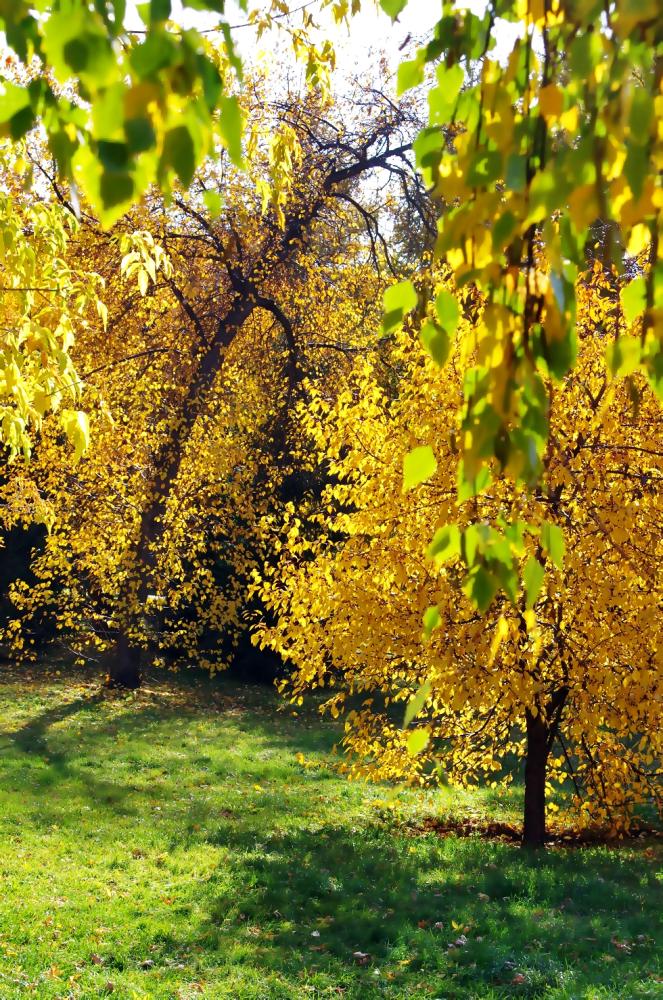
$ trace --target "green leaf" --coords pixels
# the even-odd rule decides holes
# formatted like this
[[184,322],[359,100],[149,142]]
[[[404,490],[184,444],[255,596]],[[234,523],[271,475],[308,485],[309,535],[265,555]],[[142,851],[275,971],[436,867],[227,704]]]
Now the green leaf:
[[384,12],[390,17],[395,20],[405,7],[407,3],[407,0],[380,0],[380,4]]
[[630,326],[634,321],[644,310],[646,306],[646,282],[644,277],[640,276],[632,281],[621,290],[620,295],[620,299],[626,323]]
[[[220,26],[223,34],[227,57],[230,64],[233,68],[239,80],[243,80],[243,66],[235,44],[230,25],[226,22],[222,21]],[[248,10],[248,6],[243,9]]]
[[47,57],[60,83],[64,83],[73,76],[79,77],[84,83],[88,83],[98,90],[118,74],[118,66],[108,36],[103,28],[103,23],[95,17],[82,5],[69,5],[51,14],[44,24],[44,42]]
[[233,163],[240,168],[243,164],[242,139],[243,125],[240,107],[238,100],[235,96],[220,98],[220,109],[219,128],[223,142]]
[[528,609],[533,607],[538,597],[545,574],[544,566],[532,555],[527,562],[523,574],[523,583],[525,588],[526,600],[526,605]]
[[138,118],[129,119],[124,122],[124,130],[127,140],[128,147],[132,153],[140,153],[152,148],[156,145],[156,136],[150,119],[146,117],[140,117]]
[[430,479],[436,473],[437,463],[432,449],[428,444],[414,449],[405,456],[403,464],[403,493],[407,492],[418,485]]
[[18,112],[30,106],[30,95],[26,88],[16,86],[10,82],[2,81],[2,93],[0,93],[0,122],[7,122]]
[[222,210],[223,204],[223,200],[219,192],[212,190],[208,190],[203,193],[203,200],[209,212],[212,217],[218,217]]
[[645,145],[650,139],[649,133],[652,118],[654,114],[654,103],[652,97],[643,86],[634,87],[629,120],[630,131],[633,141]]
[[171,0],[150,0],[150,20],[152,24],[168,20],[171,15]]
[[623,172],[629,184],[636,199],[640,198],[644,184],[650,169],[650,161],[645,147],[631,143],[624,163]]
[[416,290],[411,281],[402,281],[389,287],[384,294],[384,307],[382,324],[383,332],[388,333],[397,328],[401,323],[405,315],[411,311],[417,306],[418,298]]
[[483,614],[489,607],[498,589],[498,583],[494,576],[482,566],[474,566],[463,583],[463,590],[474,606]]
[[105,171],[110,173],[115,172],[123,173],[127,172],[130,162],[129,149],[126,143],[104,140],[100,140],[97,146],[98,159]]
[[423,129],[416,138],[413,145],[417,166],[422,169],[427,184],[433,184],[433,175],[432,170],[439,161],[446,143],[444,132],[437,127]]
[[434,630],[439,627],[441,620],[437,606],[430,606],[423,615],[423,622],[424,630],[423,635],[424,639],[428,640]]
[[419,713],[423,707],[431,691],[431,682],[427,679],[421,686],[415,694],[409,701],[405,710],[403,722],[403,728],[407,728],[413,720]]
[[473,160],[468,173],[468,183],[477,187],[484,187],[490,185],[498,179],[502,170],[502,155],[497,151],[489,151],[483,150],[478,153]]
[[440,65],[437,70],[438,85],[429,91],[428,99],[431,125],[447,125],[454,116],[459,93],[463,82],[464,74],[462,67],[457,63],[450,67]]
[[563,531],[559,526],[548,522],[542,522],[540,529],[540,537],[541,545],[557,568],[561,570],[563,566],[565,551],[565,543]]
[[577,354],[577,339],[574,327],[569,327],[565,336],[558,339],[547,339],[545,343],[545,358],[550,374],[557,379],[562,379],[574,365]]
[[[122,205],[128,207],[135,193],[134,181],[129,173],[113,172],[105,172],[100,176],[99,189],[103,209],[112,209]],[[117,218],[118,214],[114,214],[102,219],[105,225],[110,224],[110,220]]]
[[415,756],[422,752],[428,745],[430,741],[430,735],[428,730],[424,728],[419,728],[410,733],[407,740],[407,751],[411,756]]
[[183,185],[188,188],[194,174],[196,165],[194,145],[193,140],[188,128],[183,124],[169,130],[165,135],[161,162],[161,166],[172,167]]
[[423,82],[424,76],[423,70],[424,66],[422,59],[418,56],[411,60],[405,60],[401,62],[398,68],[397,79],[397,93],[399,96],[408,90],[417,86]]
[[458,468],[458,501],[462,503],[481,493],[491,483],[491,476],[490,469],[484,465],[477,472],[475,477],[469,478],[466,476],[464,459],[460,461]]
[[618,377],[625,377],[637,370],[641,362],[641,341],[638,337],[622,336],[606,347],[606,360],[612,375]]
[[659,339],[651,339],[643,354],[642,363],[653,390],[661,401],[663,401],[663,349]]
[[126,94],[126,89],[123,83],[116,83],[106,89],[95,101],[92,109],[93,127],[94,136],[98,139],[115,141],[123,139],[122,131],[124,124],[124,105]]
[[492,243],[494,251],[500,251],[509,241],[518,227],[518,221],[511,211],[507,211],[498,217],[493,226],[492,233]]
[[460,555],[460,531],[458,525],[454,524],[450,524],[442,527],[437,530],[427,550],[427,556],[435,561],[436,564],[440,564]]
[[457,328],[460,316],[459,306],[456,297],[447,291],[443,289],[437,296],[435,302],[438,317],[440,323],[449,336],[453,335]]
[[448,357],[450,348],[450,339],[446,332],[435,323],[427,321],[422,325],[420,332],[420,339],[425,349],[431,358],[439,367],[443,367]]
[[29,131],[35,120],[35,113],[31,105],[29,91],[4,81],[3,85],[4,91],[0,96],[0,135],[8,133],[12,139],[19,139]]
[[527,159],[524,155],[516,154],[512,154],[507,159],[505,173],[505,183],[507,188],[513,191],[519,192],[524,190],[526,185],[527,171]]
[[216,107],[222,94],[223,84],[219,71],[211,60],[200,54],[197,60],[198,71],[203,85],[203,92],[208,109],[212,112]]
[[480,523],[470,523],[462,534],[462,552],[466,565],[470,568],[473,566],[477,552],[483,553],[486,545],[489,542],[492,531],[488,524]]
[[177,52],[174,42],[164,30],[156,31],[152,30],[144,42],[132,49],[130,57],[130,64],[139,78],[145,79],[155,75],[162,69],[176,62]]

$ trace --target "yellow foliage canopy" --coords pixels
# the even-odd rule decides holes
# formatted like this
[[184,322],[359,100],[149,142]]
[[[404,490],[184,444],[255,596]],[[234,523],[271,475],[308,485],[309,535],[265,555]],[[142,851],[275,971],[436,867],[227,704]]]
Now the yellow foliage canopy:
[[[511,780],[509,760],[527,753],[526,726],[542,724],[549,744],[548,779],[559,782],[571,774],[585,819],[623,823],[636,802],[659,795],[663,697],[660,629],[663,459],[660,406],[642,376],[636,375],[638,394],[611,378],[605,362],[605,347],[616,334],[620,313],[612,277],[597,265],[594,273],[577,285],[579,352],[577,367],[552,393],[545,485],[532,493],[497,478],[481,495],[458,503],[455,484],[459,457],[457,407],[467,360],[475,357],[477,303],[468,295],[453,357],[442,370],[424,356],[411,330],[397,334],[387,367],[372,356],[356,362],[350,384],[332,407],[319,397],[300,412],[332,477],[319,504],[295,533],[289,521],[280,526],[284,552],[277,568],[267,567],[256,585],[278,622],[261,628],[259,640],[286,656],[294,671],[283,687],[294,700],[316,687],[330,690],[324,707],[334,715],[346,712],[345,744],[352,756],[345,766],[352,776],[433,781],[440,766],[452,781]],[[433,441],[437,472],[424,485],[403,491],[403,456]],[[526,594],[511,601],[499,588],[490,567],[513,562],[526,583]],[[403,712],[409,703],[414,728],[403,728]],[[425,559],[421,540],[434,537]],[[474,569],[466,576],[460,550]],[[469,597],[488,607],[483,616]]]

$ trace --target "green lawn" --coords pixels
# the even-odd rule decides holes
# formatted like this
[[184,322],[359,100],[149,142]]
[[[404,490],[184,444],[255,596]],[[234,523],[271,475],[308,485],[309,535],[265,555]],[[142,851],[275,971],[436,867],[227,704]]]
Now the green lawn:
[[[242,688],[230,683],[152,683],[136,697],[101,694],[93,678],[13,673],[0,673],[1,722],[0,841],[0,998],[256,998],[461,998],[540,997],[573,1000],[663,997],[663,853],[658,842],[618,848],[554,849],[534,860],[515,846],[478,839],[413,835],[409,824],[424,814],[458,812],[502,818],[517,815],[518,794],[406,794],[395,814],[384,806],[387,790],[350,784],[325,767],[337,732],[311,714],[292,715],[270,690]],[[310,763],[304,767],[296,757],[302,750]]]

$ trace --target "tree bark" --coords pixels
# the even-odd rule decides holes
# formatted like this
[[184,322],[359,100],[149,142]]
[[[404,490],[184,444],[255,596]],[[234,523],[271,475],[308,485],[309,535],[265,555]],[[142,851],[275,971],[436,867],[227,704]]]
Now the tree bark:
[[546,833],[545,816],[546,767],[549,750],[549,728],[541,714],[535,716],[528,710],[526,714],[526,726],[527,744],[525,770],[525,798],[524,811],[523,846],[540,850],[545,844]]
[[131,645],[125,633],[121,632],[118,637],[109,655],[107,681],[107,686],[111,688],[127,689],[131,690],[139,688],[142,682],[142,672],[141,668],[142,650]]

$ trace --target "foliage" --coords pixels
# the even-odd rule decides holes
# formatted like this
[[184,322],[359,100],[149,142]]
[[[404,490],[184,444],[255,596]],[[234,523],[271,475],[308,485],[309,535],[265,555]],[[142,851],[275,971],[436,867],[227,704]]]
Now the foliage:
[[[15,611],[8,633],[15,654],[33,654],[33,622],[46,614],[69,646],[85,655],[108,649],[111,677],[121,667],[115,646],[124,637],[141,659],[202,664],[215,671],[228,663],[259,606],[246,597],[252,571],[273,558],[271,521],[296,508],[319,477],[293,415],[304,374],[334,399],[354,352],[365,349],[377,327],[384,279],[377,274],[364,227],[371,203],[345,173],[337,184],[333,174],[349,159],[347,150],[368,148],[379,167],[383,140],[399,132],[388,104],[367,129],[361,106],[344,105],[344,148],[334,157],[340,108],[325,107],[327,149],[319,150],[321,104],[300,96],[270,104],[261,80],[255,77],[247,116],[251,135],[278,135],[282,123],[295,137],[310,185],[289,194],[264,216],[261,182],[270,175],[270,143],[257,143],[250,170],[240,172],[225,160],[198,173],[189,195],[179,194],[169,207],[156,195],[107,235],[85,220],[70,251],[72,258],[104,274],[109,318],[107,331],[91,327],[79,335],[75,348],[76,365],[85,376],[94,450],[72,469],[54,421],[44,422],[38,453],[29,467],[15,468],[1,491],[5,497],[33,487],[51,512],[52,530],[32,562],[37,581],[16,581],[11,590]],[[217,187],[232,207],[216,218],[207,209],[205,195]],[[287,220],[285,232],[279,223],[279,211]]]
[[[2,676],[1,911],[0,992],[8,1000],[98,997],[279,998],[344,995],[355,1000],[382,997],[530,998],[653,997],[663,976],[659,913],[661,855],[658,844],[554,851],[534,863],[513,846],[472,838],[413,836],[408,824],[430,810],[505,815],[496,794],[483,790],[469,796],[440,789],[430,801],[414,791],[401,798],[400,821],[374,807],[385,792],[346,782],[327,767],[336,729],[306,713],[293,717],[268,689],[261,692],[223,683],[154,679],[147,690],[127,698],[100,696],[94,676],[53,661],[42,671]],[[307,753],[308,768],[297,762],[300,749]],[[368,955],[365,965],[356,964],[355,951]],[[448,950],[464,934],[468,944]]]
[[75,448],[75,456],[80,457],[88,443],[88,416],[78,408],[81,387],[69,354],[77,332],[92,327],[105,328],[106,310],[102,300],[103,282],[98,273],[76,267],[68,257],[68,243],[77,226],[75,219],[59,204],[44,204],[22,191],[21,182],[25,179],[26,161],[19,153],[0,151],[0,163],[4,184],[0,199],[0,222],[2,269],[0,289],[0,310],[2,333],[0,356],[0,436],[11,460],[20,453],[28,457],[46,413],[59,411],[58,429],[63,429]]
[[[221,0],[196,0],[187,6],[219,15],[210,40],[205,30],[181,29],[171,21],[171,0],[137,5],[144,29],[126,30],[126,0],[90,4],[85,0],[30,3],[12,0],[0,4],[0,28],[9,50],[0,71],[0,135],[9,139],[8,149],[37,126],[47,139],[49,157],[41,149],[25,179],[28,188],[35,174],[37,190],[45,179],[54,186],[61,202],[78,218],[82,202],[108,227],[116,222],[156,184],[168,197],[176,186],[189,187],[196,171],[210,155],[218,158],[224,148],[237,166],[243,164],[243,117],[237,90],[243,71]],[[67,355],[74,329],[65,312],[62,331],[67,347],[49,335],[28,336],[27,325],[6,342],[4,363],[5,395],[12,400],[0,423],[0,441],[13,452],[30,450],[29,425],[37,427],[52,397],[58,406],[61,381],[79,389]],[[304,7],[299,25],[292,25],[283,0],[275,0],[265,8],[248,12],[248,23],[260,34],[279,26],[288,35],[296,55],[306,63],[306,80],[324,94],[334,52],[328,41],[317,47],[312,38],[313,19]],[[274,204],[279,221],[284,221],[282,205],[292,184],[292,149],[278,130],[271,145],[271,174],[261,179],[264,210]],[[53,227],[51,245],[43,248],[49,255],[61,254],[65,230],[72,224],[59,209],[41,217],[40,234]],[[66,412],[62,423],[79,456],[87,446],[88,417],[81,409]],[[9,285],[14,289],[34,266],[27,257],[23,268],[20,239],[4,264],[15,271]],[[4,199],[2,209],[8,241],[16,230],[9,203]],[[69,296],[63,273],[49,283],[48,293]],[[331,9],[337,23],[350,13],[347,5],[335,3]],[[25,317],[34,310],[31,289],[23,300]],[[209,192],[217,215],[221,206],[218,192]],[[84,306],[94,287],[82,282]],[[254,152],[256,136],[248,135],[249,156]],[[247,0],[240,0],[241,11],[247,12]],[[66,195],[57,185],[66,182]]]
[[[477,349],[465,378],[459,453],[459,500],[490,490],[494,476],[503,476],[532,489],[545,473],[545,458],[551,414],[548,379],[558,383],[574,365],[577,349],[575,286],[591,255],[632,279],[623,289],[624,319],[609,360],[614,373],[643,371],[661,397],[663,382],[663,266],[661,230],[663,148],[660,124],[663,95],[663,23],[656,0],[635,4],[625,0],[612,4],[504,1],[487,3],[485,13],[475,14],[447,1],[429,42],[398,69],[401,92],[423,83],[427,66],[434,68],[434,80],[426,82],[430,121],[415,143],[417,163],[443,205],[436,254],[449,265],[458,288],[477,287],[486,302],[476,333]],[[449,334],[443,315],[428,317],[424,345],[436,360],[444,361]],[[407,22],[407,0],[382,0],[384,11]],[[511,52],[496,54],[504,27],[518,27]],[[505,593],[513,592],[508,575],[499,581]],[[422,288],[421,312],[426,312],[429,292]],[[480,564],[468,561],[470,572],[480,573]]]
[[[126,29],[127,0],[91,4],[83,0],[62,0],[58,3],[11,1],[0,4],[0,25],[15,56],[6,60],[0,97],[0,130],[14,140],[25,135],[37,121],[43,126],[60,177],[81,193],[106,226],[118,220],[155,182],[167,193],[176,179],[186,188],[204,159],[222,144],[236,164],[242,163],[242,116],[236,90],[243,73],[229,24],[224,15],[225,0],[194,0],[181,6],[218,15],[211,42],[205,30],[181,29],[171,19],[171,0],[161,0],[136,6],[144,28]],[[259,34],[280,25],[289,36],[296,54],[305,62],[308,81],[323,87],[334,54],[329,43],[316,46],[311,36],[312,17],[305,10],[298,26],[281,20],[289,12],[282,0],[274,0],[264,8],[248,12],[247,0],[240,0],[239,7]],[[331,9],[339,22],[350,12],[336,2]]]
[[[546,489],[515,492],[500,478],[479,495],[457,494],[455,484],[459,446],[455,411],[466,367],[476,358],[475,326],[464,317],[459,321],[456,348],[444,368],[422,358],[416,336],[409,329],[397,336],[386,367],[371,357],[358,359],[349,383],[334,406],[316,394],[299,416],[317,443],[320,463],[328,463],[332,479],[308,519],[295,533],[290,518],[280,528],[284,548],[279,567],[266,567],[257,586],[278,622],[261,628],[260,639],[292,662],[293,672],[283,686],[296,702],[310,689],[329,688],[324,708],[335,716],[347,711],[345,741],[354,758],[343,767],[355,776],[463,783],[511,780],[515,756],[533,760],[538,733],[549,783],[572,778],[582,819],[587,823],[621,825],[640,801],[660,801],[662,707],[659,638],[661,485],[660,408],[641,375],[633,373],[627,382],[613,379],[605,361],[606,344],[615,345],[622,320],[614,277],[597,263],[590,279],[578,282],[578,359],[572,374],[551,391],[551,428],[545,455]],[[449,280],[437,274],[437,297],[455,293]],[[420,538],[433,536],[426,561],[422,559]],[[463,316],[472,312],[470,299],[464,299]],[[517,596],[521,576],[526,593]]]

